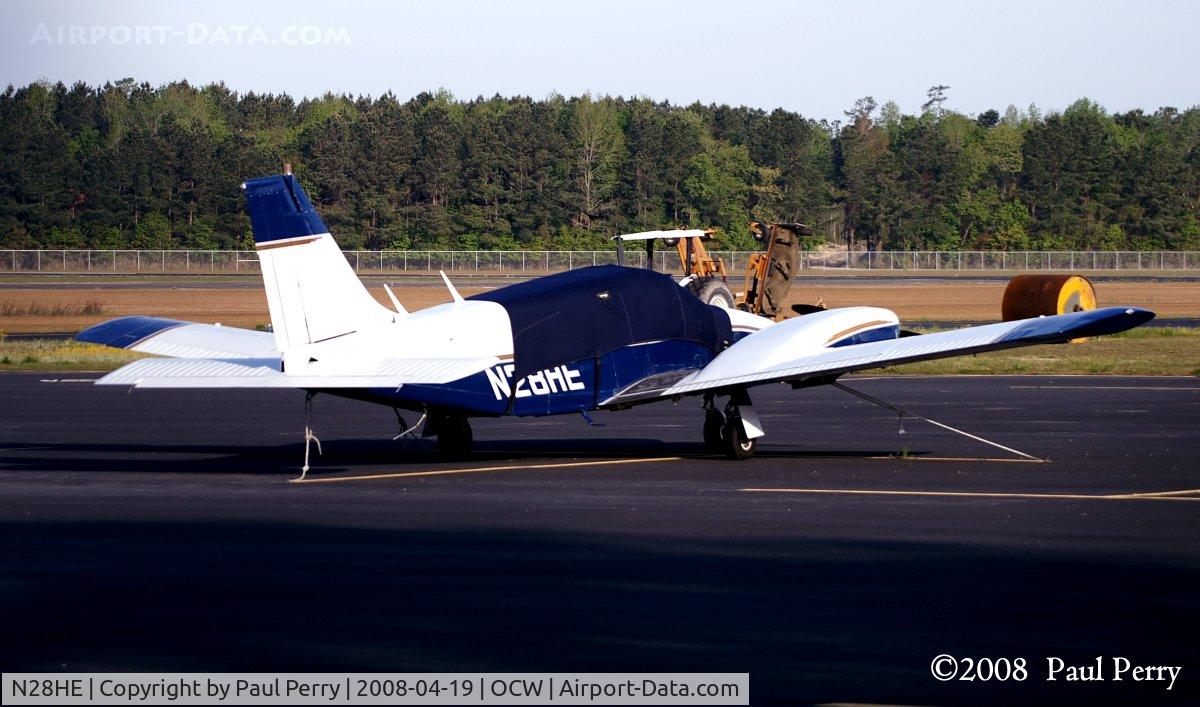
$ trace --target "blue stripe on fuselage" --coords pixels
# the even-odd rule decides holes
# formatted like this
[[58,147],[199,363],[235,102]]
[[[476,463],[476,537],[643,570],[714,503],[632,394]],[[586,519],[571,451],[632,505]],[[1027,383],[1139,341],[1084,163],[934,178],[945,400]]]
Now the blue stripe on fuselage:
[[886,340],[896,339],[899,335],[899,325],[889,325],[860,332],[842,339],[830,345],[829,348],[848,346]]
[[[703,344],[682,340],[668,340],[620,348],[600,357],[598,375],[596,359],[588,358],[544,369],[517,381],[511,414],[521,416],[540,416],[594,409],[598,400],[605,400],[617,392],[648,376],[676,370],[701,368],[714,358],[714,352]],[[401,407],[420,408],[425,406],[455,410],[476,415],[497,415],[508,414],[514,364],[504,363],[484,372],[442,385],[406,385],[397,390],[383,389],[370,391],[370,397],[381,402],[392,401]]]

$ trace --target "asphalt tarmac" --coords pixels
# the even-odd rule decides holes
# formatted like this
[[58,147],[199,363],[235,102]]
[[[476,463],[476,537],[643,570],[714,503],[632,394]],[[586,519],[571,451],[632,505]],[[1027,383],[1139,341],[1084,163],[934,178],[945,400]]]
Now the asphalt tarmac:
[[[469,461],[441,462],[426,441],[392,442],[398,426],[390,409],[318,395],[314,421],[324,449],[305,483],[294,483],[302,457],[303,394],[284,391],[134,391],[90,386],[90,374],[2,374],[0,378],[0,668],[6,671],[749,671],[752,703],[845,702],[965,703],[1058,700],[1180,701],[1200,698],[1200,379],[1190,378],[1064,377],[850,377],[849,386],[1046,461],[1031,461],[909,418],[900,436],[896,415],[834,389],[757,388],[752,393],[768,434],[756,458],[740,463],[705,455],[699,442],[702,413],[693,399],[594,416],[606,427],[590,427],[579,417],[477,420],[477,454]],[[930,664],[941,653],[961,658],[1026,659],[1026,680],[938,681]],[[1112,681],[1111,660],[1120,656],[1137,665],[1182,667],[1171,691],[1164,682]],[[1048,657],[1091,666],[1099,655],[1106,661],[1105,682],[1046,681]]]

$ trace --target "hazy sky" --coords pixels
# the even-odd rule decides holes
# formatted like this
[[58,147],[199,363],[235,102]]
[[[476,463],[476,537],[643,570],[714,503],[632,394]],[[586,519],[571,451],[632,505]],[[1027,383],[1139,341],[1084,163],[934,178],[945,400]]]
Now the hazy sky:
[[638,95],[685,104],[696,101],[788,108],[816,118],[838,118],[860,95],[898,102],[905,112],[917,110],[929,85],[949,84],[947,107],[969,113],[1035,103],[1044,110],[1061,109],[1080,96],[1090,97],[1113,111],[1169,105],[1181,108],[1200,104],[1200,2],[1039,2],[992,0],[988,2],[839,2],[593,0],[579,3],[508,0],[493,2],[337,2],[241,0],[100,2],[23,0],[0,4],[0,82],[18,85],[41,79],[98,83],[127,76],[157,84],[185,78],[194,83],[221,81],[237,91],[286,92],[296,96],[333,92],[378,95],[389,90],[402,98],[443,86],[461,98],[496,94],[544,97],[551,92]]

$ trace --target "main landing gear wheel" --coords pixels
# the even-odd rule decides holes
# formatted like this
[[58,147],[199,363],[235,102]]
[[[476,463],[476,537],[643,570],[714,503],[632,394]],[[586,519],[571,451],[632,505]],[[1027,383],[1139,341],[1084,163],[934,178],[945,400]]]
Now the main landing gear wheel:
[[720,411],[713,409],[705,411],[705,419],[703,429],[703,437],[706,450],[713,453],[720,453],[724,451],[724,437],[725,417]]
[[438,420],[437,431],[437,438],[438,450],[441,455],[448,458],[457,458],[469,455],[473,446],[473,435],[471,427],[466,417],[460,416],[447,416]]
[[756,450],[756,440],[747,437],[740,418],[735,415],[727,415],[723,434],[722,445],[727,456],[732,459],[739,460],[747,459],[753,456]]

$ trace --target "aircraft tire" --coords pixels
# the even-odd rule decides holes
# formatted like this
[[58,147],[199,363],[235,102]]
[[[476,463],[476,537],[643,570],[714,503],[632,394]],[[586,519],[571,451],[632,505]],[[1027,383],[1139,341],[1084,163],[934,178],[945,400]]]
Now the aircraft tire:
[[724,439],[725,417],[722,413],[716,410],[707,410],[703,427],[703,437],[706,450],[713,453],[721,453],[724,449]]
[[467,417],[449,416],[440,421],[437,437],[438,451],[443,457],[454,458],[463,457],[469,455],[473,446],[473,433]]
[[724,432],[724,438],[722,442],[727,456],[732,459],[739,460],[748,459],[754,455],[757,445],[756,440],[747,438],[740,418],[732,415],[727,417]]

